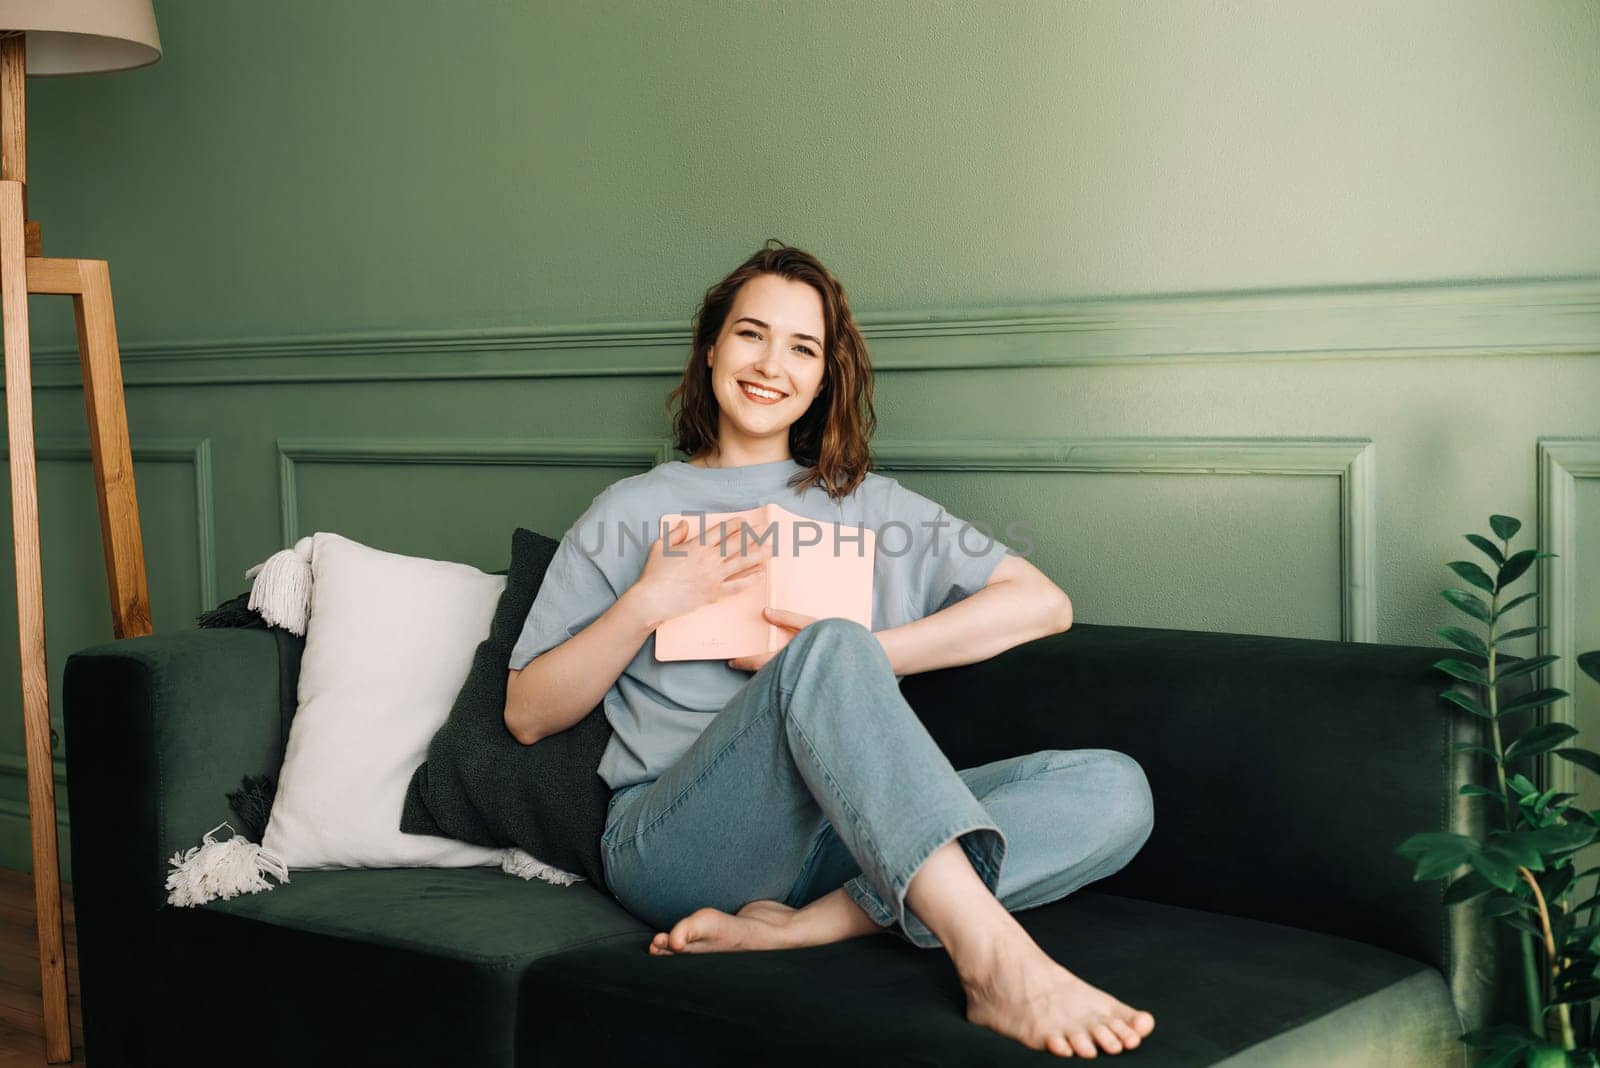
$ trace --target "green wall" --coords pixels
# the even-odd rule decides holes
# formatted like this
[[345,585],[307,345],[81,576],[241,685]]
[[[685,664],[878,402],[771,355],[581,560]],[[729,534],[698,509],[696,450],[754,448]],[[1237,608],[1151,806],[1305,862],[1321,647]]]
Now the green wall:
[[[301,534],[327,528],[390,550],[503,567],[515,524],[558,534],[601,487],[664,456],[663,401],[686,354],[688,320],[705,288],[771,235],[816,252],[847,285],[876,359],[882,469],[978,521],[1032,523],[1035,561],[1073,596],[1079,621],[1433,645],[1435,626],[1461,621],[1437,594],[1491,511],[1514,513],[1564,555],[1538,574],[1557,613],[1549,648],[1568,655],[1600,644],[1600,70],[1600,8],[1591,3],[1122,4],[1036,0],[995,8],[953,3],[458,3],[157,1],[166,59],[143,72],[30,83],[30,201],[48,252],[111,261],[156,628],[188,628],[201,610],[246,588],[243,571]],[[111,638],[82,404],[66,301],[34,297],[34,361],[51,701],[59,725],[61,669],[70,652]],[[0,865],[29,867],[14,613],[0,614],[0,799]],[[1572,712],[1600,743],[1600,690],[1584,680]]]

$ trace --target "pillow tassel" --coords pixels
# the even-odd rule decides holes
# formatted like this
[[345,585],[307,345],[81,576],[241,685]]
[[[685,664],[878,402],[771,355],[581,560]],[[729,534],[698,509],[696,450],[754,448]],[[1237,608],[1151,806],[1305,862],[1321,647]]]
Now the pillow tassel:
[[219,842],[214,836],[222,827],[233,828],[226,821],[205,834],[202,845],[174,855],[168,861],[176,870],[168,874],[166,883],[169,904],[182,907],[198,906],[216,898],[228,899],[243,893],[254,893],[275,888],[264,876],[271,874],[281,883],[290,881],[287,866],[275,854],[235,833],[229,840]]
[[536,877],[556,885],[569,885],[582,877],[540,861],[520,848],[512,847],[507,850],[501,867],[504,872],[529,880]]
[[279,626],[297,635],[304,635],[310,610],[313,537],[307,536],[300,539],[292,549],[281,550],[245,572],[245,578],[254,580],[248,604],[248,609],[257,611],[269,624]]

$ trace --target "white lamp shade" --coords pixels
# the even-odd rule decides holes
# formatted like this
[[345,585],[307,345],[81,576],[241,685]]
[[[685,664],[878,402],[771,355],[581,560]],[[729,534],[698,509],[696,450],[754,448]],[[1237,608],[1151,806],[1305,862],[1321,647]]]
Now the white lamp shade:
[[0,0],[0,31],[22,31],[26,33],[26,73],[30,76],[56,76],[132,69],[153,64],[161,58],[161,47],[151,0]]

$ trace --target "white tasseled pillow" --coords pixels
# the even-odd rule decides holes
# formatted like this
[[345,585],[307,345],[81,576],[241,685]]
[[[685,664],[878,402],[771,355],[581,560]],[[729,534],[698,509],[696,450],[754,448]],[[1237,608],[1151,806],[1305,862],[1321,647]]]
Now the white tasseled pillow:
[[[399,823],[407,786],[467,676],[476,647],[488,636],[492,618],[507,579],[461,563],[406,556],[375,549],[337,534],[319,532],[296,547],[310,549],[310,599],[304,622],[305,646],[298,682],[297,705],[262,847],[292,869],[502,865],[508,852],[441,837],[401,833]],[[283,601],[289,604],[304,591],[296,588]]]

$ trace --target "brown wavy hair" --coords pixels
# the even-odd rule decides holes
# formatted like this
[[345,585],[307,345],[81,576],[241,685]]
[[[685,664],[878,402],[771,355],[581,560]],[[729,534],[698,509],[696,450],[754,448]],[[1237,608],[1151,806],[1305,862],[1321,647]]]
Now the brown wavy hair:
[[691,457],[718,449],[719,406],[711,386],[711,369],[706,362],[707,354],[720,335],[738,290],[751,278],[768,273],[811,285],[822,298],[825,325],[823,382],[810,408],[789,427],[789,448],[794,461],[807,468],[788,484],[797,491],[820,484],[835,500],[852,494],[871,468],[870,441],[877,424],[872,401],[873,373],[868,348],[853,317],[845,291],[833,274],[812,254],[772,238],[706,293],[695,315],[692,348],[680,383],[669,395],[666,402],[677,450]]

